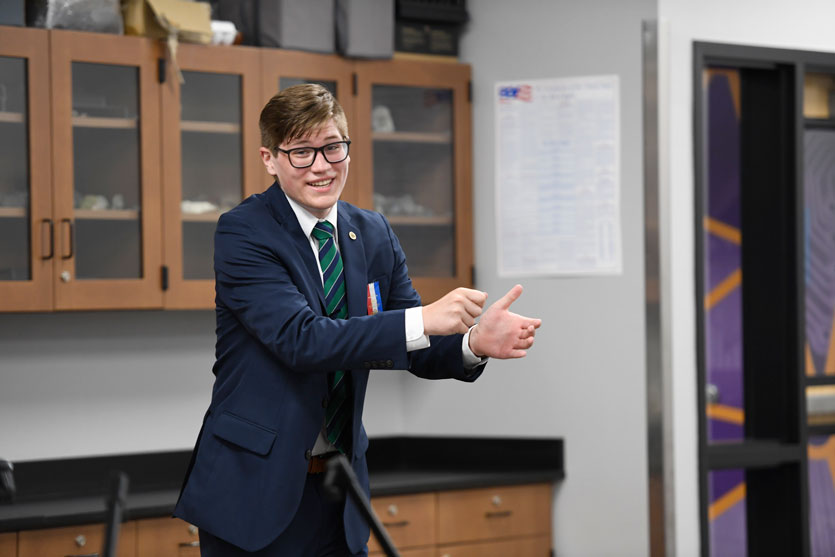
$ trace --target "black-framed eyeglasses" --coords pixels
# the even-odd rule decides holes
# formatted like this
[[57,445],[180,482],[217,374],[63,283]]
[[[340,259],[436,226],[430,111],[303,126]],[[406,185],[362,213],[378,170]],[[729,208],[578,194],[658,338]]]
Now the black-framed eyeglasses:
[[348,157],[349,151],[350,139],[338,142],[330,143],[320,147],[300,147],[287,150],[276,147],[277,151],[286,154],[291,165],[295,168],[306,168],[312,166],[315,161],[316,155],[321,152],[325,160],[332,164],[338,163],[343,161]]

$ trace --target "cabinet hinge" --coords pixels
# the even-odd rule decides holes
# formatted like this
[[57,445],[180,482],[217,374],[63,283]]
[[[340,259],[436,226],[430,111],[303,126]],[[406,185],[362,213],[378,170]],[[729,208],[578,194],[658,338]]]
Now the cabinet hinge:
[[358,92],[358,76],[356,72],[352,73],[352,92],[353,96],[357,96]]
[[165,83],[166,79],[167,67],[166,58],[158,58],[158,83]]
[[169,287],[169,270],[168,266],[163,265],[161,268],[161,282],[162,290],[167,291]]
[[473,96],[473,91],[472,80],[468,81],[468,94],[467,92],[468,98],[468,102],[472,104]]

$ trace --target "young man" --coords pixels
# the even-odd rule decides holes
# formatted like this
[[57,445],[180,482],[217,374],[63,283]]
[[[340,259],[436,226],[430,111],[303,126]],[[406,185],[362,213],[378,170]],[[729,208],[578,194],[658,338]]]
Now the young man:
[[[368,494],[368,477],[365,456],[368,440],[361,421],[369,368],[406,369],[420,377],[473,381],[481,374],[487,357],[508,358],[523,357],[541,321],[512,314],[507,308],[522,292],[518,285],[482,314],[486,293],[461,287],[424,307],[407,274],[405,256],[388,222],[379,214],[338,201],[348,175],[350,143],[345,115],[333,96],[319,85],[298,85],[273,96],[261,113],[262,161],[276,182],[262,194],[252,196],[219,219],[215,240],[217,340],[214,390],[175,514],[200,528],[201,553],[205,556],[255,555],[286,556],[365,555],[369,531],[354,505],[335,503],[323,494],[324,462],[334,454],[345,453]],[[380,290],[376,310],[369,302],[369,284]]]

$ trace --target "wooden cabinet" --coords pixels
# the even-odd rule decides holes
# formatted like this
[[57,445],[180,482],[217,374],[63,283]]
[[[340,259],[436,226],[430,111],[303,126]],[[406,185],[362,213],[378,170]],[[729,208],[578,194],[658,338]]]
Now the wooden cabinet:
[[[398,549],[416,548],[436,545],[436,502],[437,496],[433,494],[417,494],[390,497],[374,498],[371,502],[375,513]],[[372,534],[368,547],[370,553],[383,551]]]
[[159,130],[160,122],[157,72],[158,46],[147,39],[68,31],[50,31],[50,60],[52,85],[53,213],[55,229],[54,283],[56,309],[103,309],[158,308],[163,305],[159,270],[161,266],[161,204]]
[[414,284],[427,304],[458,286],[472,286],[472,273],[469,66],[452,63],[405,60],[358,62],[336,56],[267,49],[181,45],[176,58],[186,82],[180,84],[159,43],[145,38],[81,32],[3,27],[0,33],[0,235],[0,311],[212,308],[214,304],[212,259],[214,230],[218,216],[248,195],[262,191],[272,183],[258,157],[260,109],[277,90],[301,82],[319,82],[334,92],[346,111],[351,137],[352,168],[342,198],[359,206],[379,210],[389,219],[406,253]]
[[357,139],[352,159],[358,180],[359,205],[380,211],[389,220],[406,254],[410,273],[416,288],[426,301],[436,300],[457,286],[472,285],[472,269],[471,132],[469,89],[470,66],[451,63],[396,60],[383,62],[361,62],[356,64],[357,92],[354,108],[359,125],[354,133]]
[[180,82],[173,65],[169,64],[167,78],[161,86],[162,122],[162,169],[164,225],[164,306],[169,309],[210,308],[214,306],[214,281],[213,258],[214,233],[219,214],[235,207],[244,197],[265,190],[266,174],[258,156],[260,137],[258,125],[261,101],[261,85],[259,50],[252,48],[218,48],[196,45],[180,45],[176,57],[184,80]]
[[[550,555],[552,487],[549,483],[519,486],[456,490],[372,498],[371,505],[403,557],[545,557]],[[179,519],[165,517],[130,521],[122,524],[119,541],[119,557],[199,557],[199,537],[197,528]],[[0,557],[68,557],[97,555],[101,551],[105,533],[104,525],[98,524],[0,534]],[[384,555],[372,534],[368,547],[370,555]]]
[[0,137],[4,148],[0,172],[0,309],[8,311],[161,307],[162,296],[158,281],[160,261],[160,213],[158,128],[159,114],[153,68],[155,64],[154,44],[142,39],[63,31],[3,28],[0,38]]
[[[419,549],[408,549],[399,551],[401,557],[437,557],[437,550],[434,548],[421,548]],[[374,553],[370,555],[384,555],[384,553]]]
[[200,553],[198,531],[196,527],[176,518],[165,518],[140,520],[136,522],[137,537],[136,535],[136,557],[199,557]]
[[442,557],[551,557],[551,536],[538,536],[534,537],[524,538],[447,546],[440,546],[436,554]]
[[0,557],[17,557],[17,533],[13,532],[9,533],[0,534]]
[[[84,525],[41,530],[21,531],[18,535],[18,557],[91,557],[100,555],[103,548],[105,533],[105,525]],[[121,526],[118,546],[117,550],[119,557],[136,557],[136,524],[128,521]]]
[[549,533],[551,525],[550,513],[551,503],[551,493],[550,486],[532,485],[443,492],[439,494],[438,517],[439,531],[438,536],[440,544],[540,535]]
[[53,227],[51,185],[52,163],[50,140],[50,95],[48,31],[6,27],[0,33],[0,149],[0,309],[7,311],[41,311],[52,309],[54,247],[51,240]]
[[[551,516],[552,488],[550,484],[444,491],[436,493],[375,498],[371,501],[374,510],[395,544],[406,556],[410,550],[419,555],[428,554],[447,557],[543,557],[551,554]],[[383,555],[372,535],[369,545],[370,555]]]

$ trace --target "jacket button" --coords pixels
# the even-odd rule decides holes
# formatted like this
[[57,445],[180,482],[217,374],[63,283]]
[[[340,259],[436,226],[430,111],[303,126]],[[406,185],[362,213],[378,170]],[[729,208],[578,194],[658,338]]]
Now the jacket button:
[[309,448],[308,450],[306,450],[304,455],[306,460],[310,460],[310,459],[312,456],[312,452]]
[[366,368],[370,368],[371,366],[370,362],[367,361],[363,363],[363,366]]
[[328,401],[327,397],[323,397],[321,402],[322,408],[327,408],[327,405]]
[[387,360],[386,363],[386,367],[389,368],[393,368],[394,362],[391,360]]

